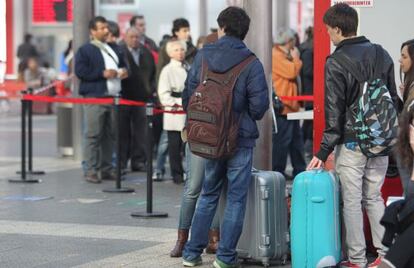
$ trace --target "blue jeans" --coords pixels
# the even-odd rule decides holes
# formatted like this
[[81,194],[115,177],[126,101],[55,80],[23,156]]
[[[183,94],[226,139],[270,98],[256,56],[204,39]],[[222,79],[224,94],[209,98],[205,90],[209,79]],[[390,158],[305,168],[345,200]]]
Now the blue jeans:
[[208,231],[216,211],[223,183],[222,177],[227,176],[228,181],[227,200],[220,232],[221,236],[216,256],[221,261],[230,265],[236,264],[237,258],[236,247],[241,234],[245,215],[247,194],[251,179],[252,160],[253,148],[239,148],[236,152],[233,157],[226,161],[212,160],[206,160],[206,165],[205,180],[203,184],[203,190],[193,220],[191,232],[191,239],[186,243],[183,254],[183,258],[190,261],[199,257],[208,243]]
[[277,123],[278,133],[273,135],[272,162],[273,170],[285,174],[286,167],[288,154],[290,155],[291,161],[293,168],[293,172],[292,176],[294,177],[298,174],[306,169],[306,165],[304,157],[304,149],[303,134],[298,120],[287,120],[287,118],[283,116],[277,116]]
[[159,141],[157,149],[156,164],[154,171],[154,173],[166,174],[165,173],[165,164],[168,153],[168,140],[167,131],[163,130]]
[[[185,162],[186,160],[186,169],[187,179],[185,182],[182,198],[180,213],[179,225],[178,228],[181,229],[190,229],[198,198],[199,198],[205,174],[205,165],[206,159],[198,156],[192,153],[187,142],[185,147],[186,153]],[[216,212],[210,229],[219,229],[219,220],[218,213]]]

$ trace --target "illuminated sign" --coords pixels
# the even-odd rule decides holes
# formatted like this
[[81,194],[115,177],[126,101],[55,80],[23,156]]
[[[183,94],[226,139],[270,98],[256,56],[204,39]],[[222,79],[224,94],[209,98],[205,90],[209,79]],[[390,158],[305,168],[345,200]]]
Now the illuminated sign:
[[72,8],[73,10],[72,0],[32,0],[32,24],[51,24],[72,22],[73,18]]

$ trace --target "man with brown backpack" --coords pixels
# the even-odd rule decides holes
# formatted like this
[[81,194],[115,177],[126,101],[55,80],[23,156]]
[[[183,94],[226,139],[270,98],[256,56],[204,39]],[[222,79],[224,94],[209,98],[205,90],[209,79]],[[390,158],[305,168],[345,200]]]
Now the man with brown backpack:
[[191,239],[185,246],[183,257],[183,265],[191,267],[201,265],[202,261],[200,256],[208,241],[208,231],[216,211],[223,183],[222,178],[227,177],[228,181],[227,201],[221,231],[221,237],[214,264],[216,268],[237,266],[236,246],[242,231],[244,217],[246,206],[246,197],[251,178],[253,150],[256,140],[259,136],[256,121],[261,119],[269,107],[269,93],[263,68],[260,62],[242,41],[245,37],[249,29],[250,19],[243,9],[235,7],[229,7],[221,12],[217,20],[219,27],[219,40],[213,44],[205,45],[197,55],[188,76],[183,94],[183,105],[187,113],[187,131],[190,148],[193,153],[206,158],[205,177],[203,188],[193,220],[191,232]]

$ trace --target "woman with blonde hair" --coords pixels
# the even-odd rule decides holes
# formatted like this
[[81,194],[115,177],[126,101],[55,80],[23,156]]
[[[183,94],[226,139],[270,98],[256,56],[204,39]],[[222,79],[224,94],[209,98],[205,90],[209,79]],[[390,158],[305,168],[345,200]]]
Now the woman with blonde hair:
[[[174,111],[181,110],[182,102],[182,93],[187,75],[187,71],[185,61],[186,46],[184,42],[177,40],[173,41],[169,41],[166,45],[167,54],[170,56],[170,62],[165,66],[161,72],[158,84],[158,94],[161,104],[169,111]],[[163,121],[163,129],[167,131],[168,137],[168,147],[171,170],[171,174],[173,178],[174,183],[179,184],[183,182],[183,171],[181,151],[182,151],[182,142],[180,134],[184,127],[185,123],[185,114],[176,114],[168,112],[164,114]]]

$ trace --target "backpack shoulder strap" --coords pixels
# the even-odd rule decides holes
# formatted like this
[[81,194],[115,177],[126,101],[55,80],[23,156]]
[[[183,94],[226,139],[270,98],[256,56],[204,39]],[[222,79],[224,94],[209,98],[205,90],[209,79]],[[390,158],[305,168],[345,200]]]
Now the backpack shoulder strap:
[[356,64],[348,57],[343,53],[339,52],[338,53],[334,53],[331,57],[333,58],[347,71],[360,83],[362,83],[366,80],[360,72],[359,73]]
[[252,54],[244,60],[230,70],[229,73],[227,80],[224,82],[231,83],[229,87],[233,89],[237,80],[240,75],[248,65],[258,58],[253,54]]
[[205,60],[203,56],[202,59],[201,69],[199,81],[200,84],[204,82],[206,79],[208,71],[208,64],[206,60]]
[[233,68],[234,73],[240,75],[243,70],[251,63],[257,58],[254,54],[252,54],[240,63]]
[[216,73],[209,70],[208,69],[207,61],[203,60],[202,74],[201,77],[201,82],[203,82],[209,80],[215,81],[215,82],[220,84],[223,86],[230,88],[231,90],[233,89],[238,78],[245,68],[258,57],[253,54],[248,57],[224,73]]
[[375,43],[376,57],[375,64],[374,79],[380,78],[382,74],[384,62],[384,51],[382,47],[380,45],[376,44]]

